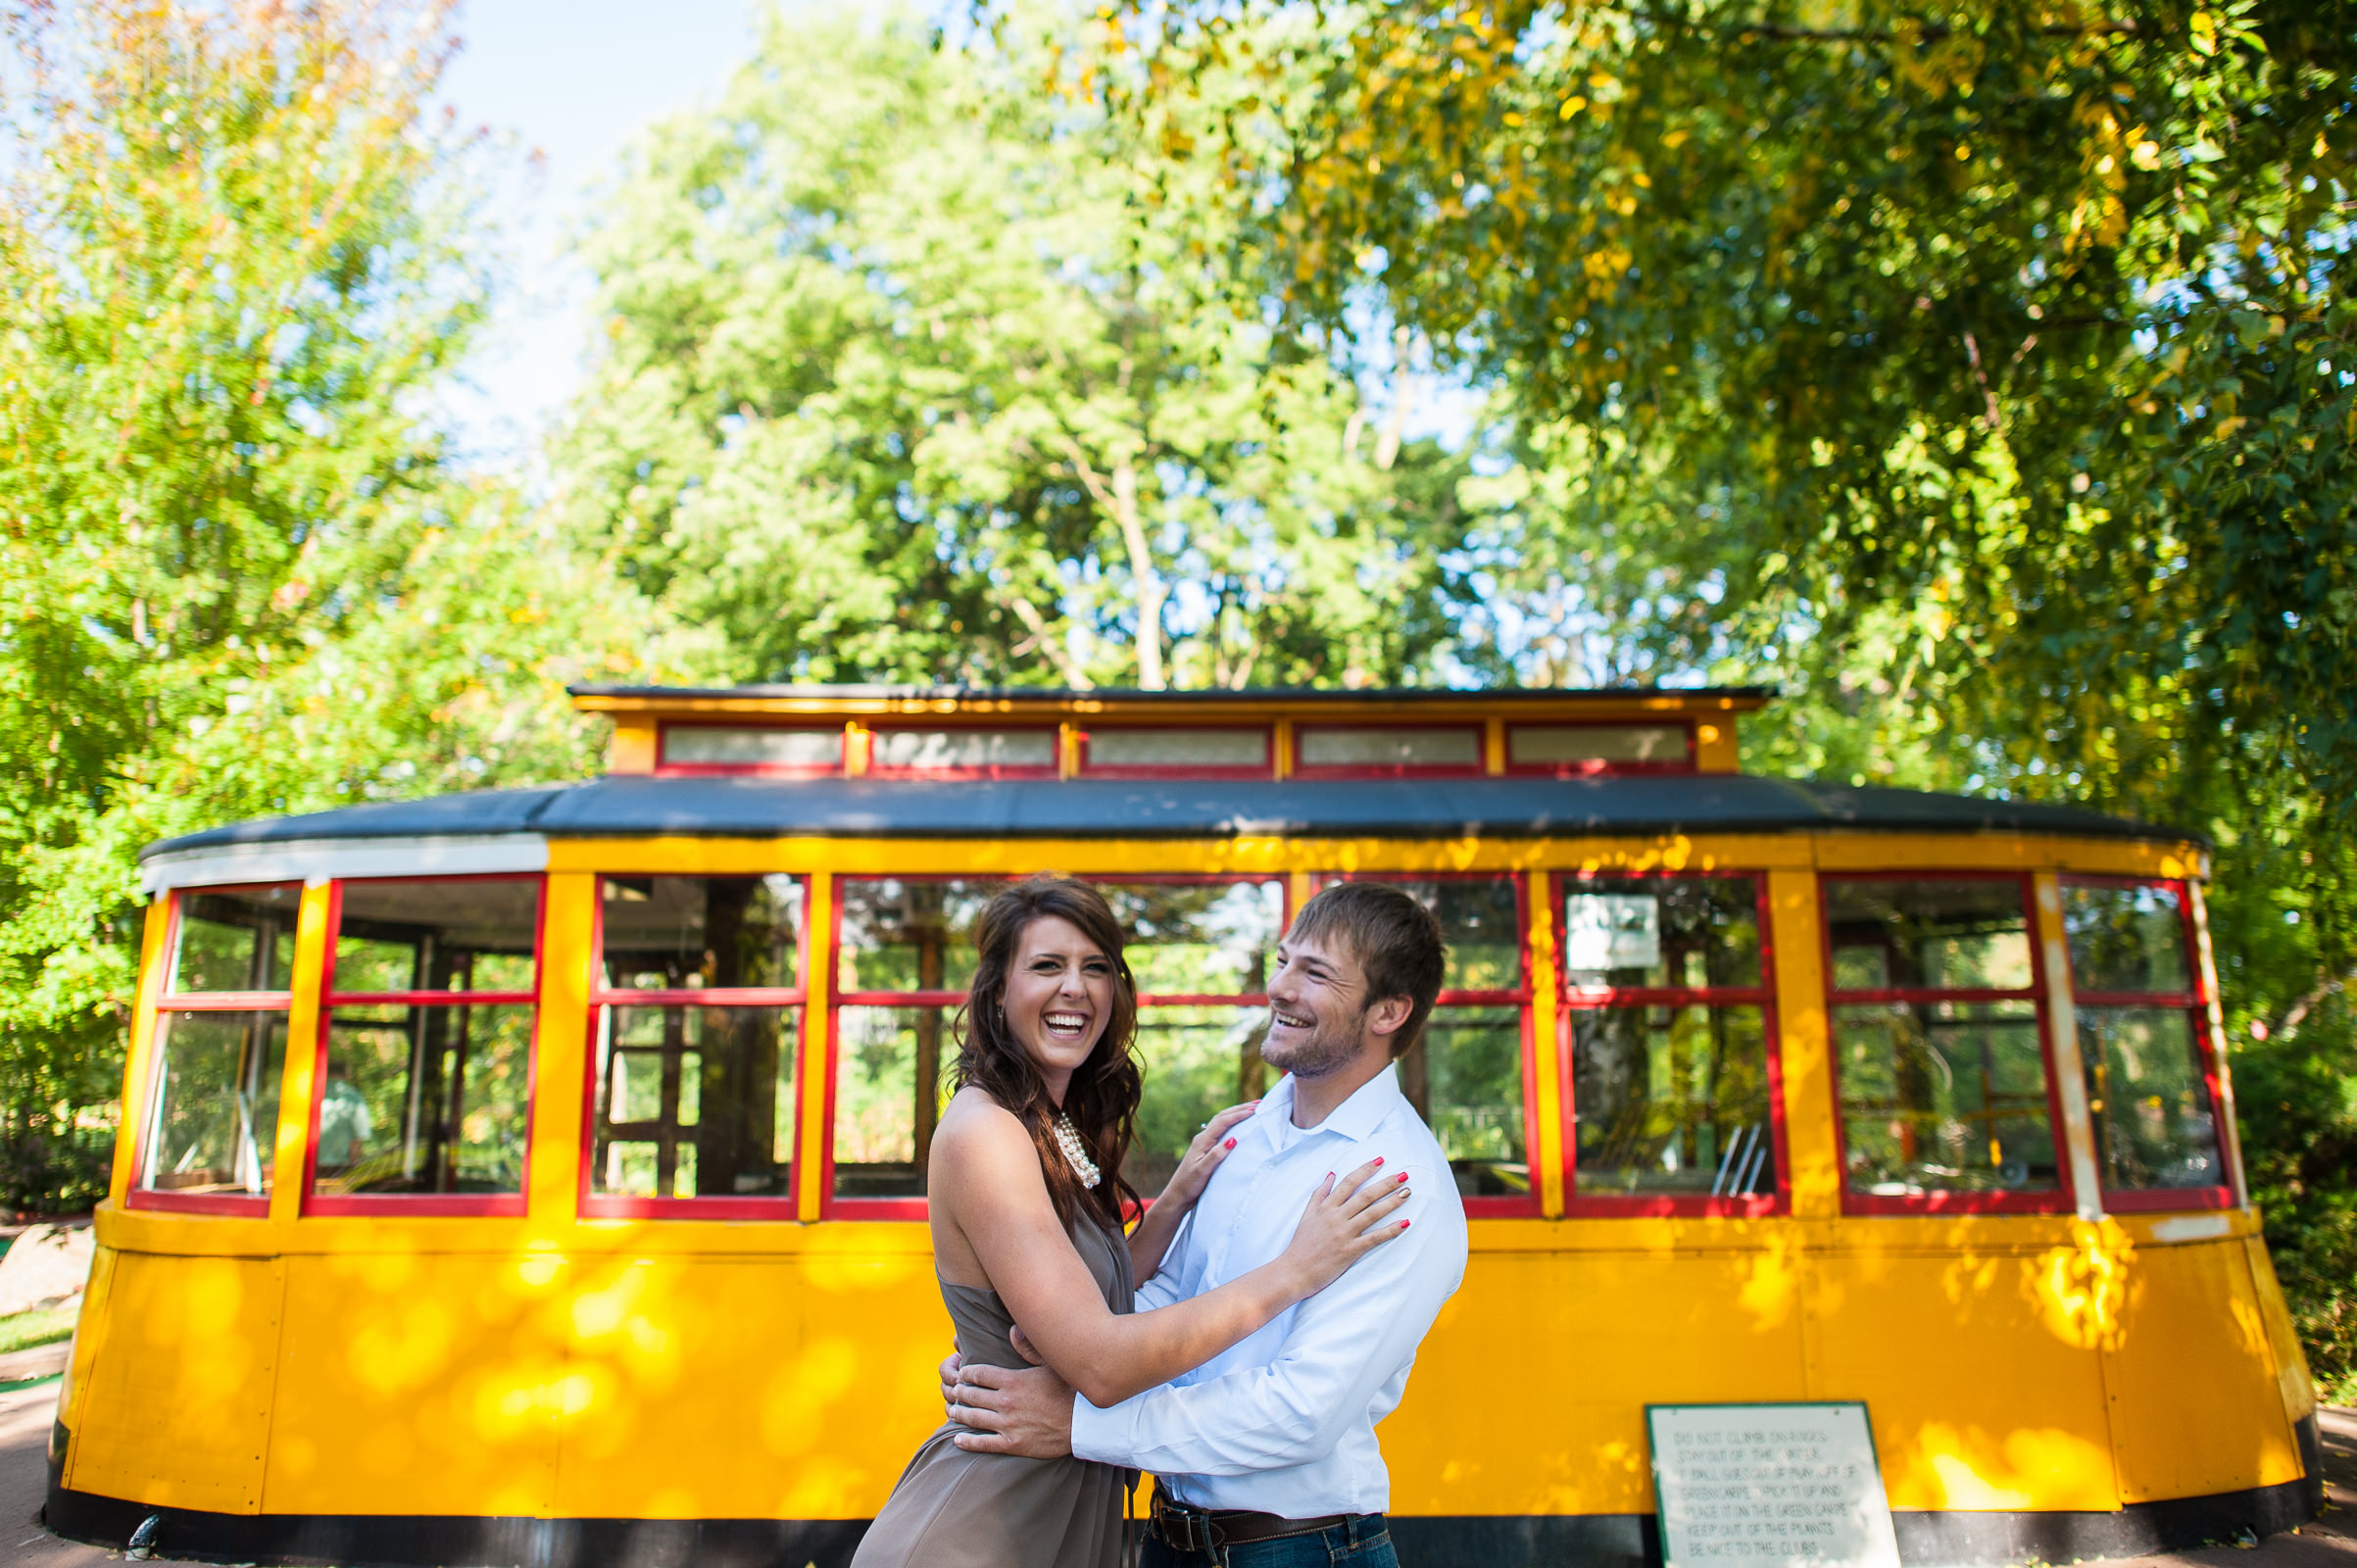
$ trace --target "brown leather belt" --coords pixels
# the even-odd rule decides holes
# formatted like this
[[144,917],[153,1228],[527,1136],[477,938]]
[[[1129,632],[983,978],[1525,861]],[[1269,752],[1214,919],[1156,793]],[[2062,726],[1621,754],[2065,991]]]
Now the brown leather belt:
[[1291,1519],[1271,1514],[1243,1510],[1210,1511],[1195,1508],[1168,1496],[1157,1481],[1152,1497],[1151,1530],[1166,1544],[1180,1551],[1211,1552],[1223,1547],[1319,1533],[1348,1523],[1359,1515],[1339,1514],[1309,1519]]

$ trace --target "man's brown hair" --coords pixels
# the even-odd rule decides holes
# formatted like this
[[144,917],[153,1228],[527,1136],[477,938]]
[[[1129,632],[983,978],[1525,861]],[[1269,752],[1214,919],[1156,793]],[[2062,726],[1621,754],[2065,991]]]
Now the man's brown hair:
[[1439,920],[1421,902],[1398,888],[1372,881],[1344,881],[1329,885],[1310,899],[1294,917],[1293,936],[1322,941],[1338,933],[1360,964],[1366,980],[1365,1006],[1393,997],[1404,997],[1411,1002],[1411,1014],[1392,1039],[1391,1055],[1396,1059],[1417,1044],[1437,999],[1445,973],[1446,950]]

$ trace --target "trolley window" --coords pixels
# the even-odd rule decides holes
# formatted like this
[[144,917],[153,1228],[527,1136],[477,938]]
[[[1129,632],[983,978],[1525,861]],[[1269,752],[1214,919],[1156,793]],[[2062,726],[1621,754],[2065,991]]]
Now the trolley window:
[[662,726],[660,765],[663,771],[684,773],[760,773],[810,776],[841,773],[844,765],[846,732],[839,725],[822,728],[750,727],[704,724],[668,724]]
[[1261,727],[1093,725],[1081,735],[1081,771],[1088,775],[1138,776],[1266,776],[1272,771],[1272,730]]
[[1608,771],[1688,771],[1693,763],[1692,730],[1688,724],[1508,724],[1505,730],[1507,771],[1570,776]]
[[311,1134],[311,1173],[307,1213],[371,1212],[391,1202],[410,1212],[520,1215],[528,1136],[542,880],[536,876],[352,880],[337,884]]
[[1784,1185],[1778,1070],[1764,933],[1767,929],[1762,879],[1747,875],[1566,876],[1560,906],[1565,1038],[1571,1054],[1573,1137],[1570,1150],[1569,1203],[1575,1212],[1762,1213],[1774,1211]]
[[974,969],[973,923],[1004,881],[990,878],[911,877],[841,880],[837,884],[836,994],[830,1049],[828,1196],[843,1213],[921,1218],[929,1146],[956,1065],[954,1011],[962,1004]]
[[2208,1006],[2190,956],[2190,916],[2182,883],[2073,880],[2062,887],[2063,917],[2072,971],[2078,1036],[2106,1206],[2121,1209],[2225,1205],[2228,1199],[2219,1145],[2216,1075],[2205,1045]]
[[971,779],[1055,777],[1058,770],[1058,730],[1050,727],[1005,728],[945,727],[877,729],[870,737],[869,772],[878,775]]
[[1847,1207],[1863,1212],[1935,1208],[2049,1209],[2064,1201],[2049,1073],[2042,1035],[2036,950],[2029,933],[2027,879],[2017,876],[1861,876],[1825,877],[1823,891]]
[[770,874],[739,876],[609,876],[600,880],[598,994],[593,998],[593,1042],[582,1212],[594,1215],[791,1218],[797,1047],[804,1007],[805,884],[798,876]]
[[1472,725],[1353,726],[1331,724],[1301,724],[1296,727],[1294,772],[1303,777],[1375,776],[1408,776],[1425,774],[1474,774],[1482,770],[1482,729]]
[[1203,1123],[1226,1105],[1259,1098],[1271,1079],[1259,1051],[1267,1029],[1266,985],[1285,921],[1285,885],[1279,878],[1244,880],[1179,877],[1113,882],[1093,878],[1127,936],[1126,957],[1139,991],[1138,1054],[1145,1081],[1134,1145],[1123,1166],[1124,1178],[1149,1201],[1160,1191]]
[[132,1205],[232,1213],[264,1212],[271,1190],[300,884],[180,892],[172,899],[167,979],[152,1037],[148,1106],[135,1160]]
[[1530,1102],[1534,1034],[1524,935],[1526,926],[1523,884],[1518,877],[1484,875],[1414,877],[1355,874],[1350,880],[1378,881],[1406,891],[1436,914],[1449,952],[1442,990],[1420,1042],[1399,1059],[1400,1088],[1442,1145],[1469,1215],[1537,1214],[1527,1135],[1536,1115]]

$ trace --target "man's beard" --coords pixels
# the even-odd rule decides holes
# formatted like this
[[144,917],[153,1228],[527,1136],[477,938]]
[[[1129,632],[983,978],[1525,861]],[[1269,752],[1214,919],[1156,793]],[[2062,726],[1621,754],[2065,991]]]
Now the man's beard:
[[1301,1078],[1313,1079],[1334,1073],[1356,1059],[1361,1050],[1361,1039],[1367,1008],[1362,1008],[1347,1027],[1324,1015],[1306,1040],[1278,1049],[1282,1054],[1271,1054],[1264,1036],[1262,1058],[1272,1066]]

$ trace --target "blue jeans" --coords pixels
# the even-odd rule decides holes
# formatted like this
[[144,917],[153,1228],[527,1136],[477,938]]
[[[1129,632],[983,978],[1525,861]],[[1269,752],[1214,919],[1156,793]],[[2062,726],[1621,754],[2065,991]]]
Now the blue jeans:
[[1383,1515],[1367,1515],[1318,1533],[1229,1546],[1215,1551],[1179,1551],[1150,1535],[1143,1545],[1139,1568],[1399,1568]]

